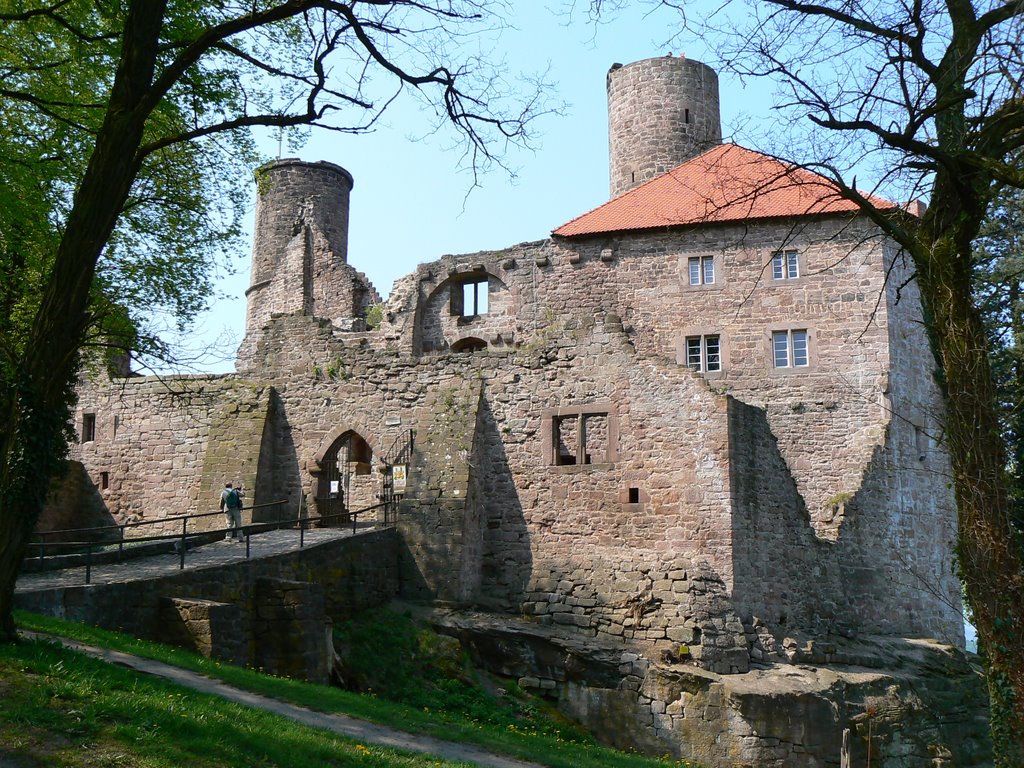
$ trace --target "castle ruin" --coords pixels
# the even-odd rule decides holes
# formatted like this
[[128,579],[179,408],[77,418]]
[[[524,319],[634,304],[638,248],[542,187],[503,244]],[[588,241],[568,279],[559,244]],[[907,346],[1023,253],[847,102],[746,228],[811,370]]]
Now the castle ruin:
[[[823,178],[721,140],[717,76],[708,66],[678,56],[614,66],[608,73],[611,201],[554,229],[550,238],[493,251],[441,257],[397,281],[386,303],[348,259],[347,231],[352,175],[337,165],[286,159],[261,167],[245,334],[234,374],[177,378],[188,396],[152,377],[82,382],[77,417],[82,439],[72,452],[86,474],[76,514],[153,518],[213,510],[224,479],[241,480],[254,504],[287,498],[286,519],[372,505],[391,466],[389,450],[413,442],[398,520],[403,596],[522,620],[585,642],[620,644],[650,658],[669,657],[699,674],[739,678],[766,664],[827,663],[838,653],[824,639],[854,635],[926,639],[963,647],[960,587],[950,562],[957,521],[942,433],[942,403],[911,269],[900,249]],[[693,729],[684,704],[648,696],[639,746],[693,757],[678,735]],[[725,725],[727,706],[716,718],[702,716],[766,765],[796,764],[752,726]],[[697,757],[711,765],[729,765],[738,748],[708,746]],[[896,217],[910,214],[879,200]]]

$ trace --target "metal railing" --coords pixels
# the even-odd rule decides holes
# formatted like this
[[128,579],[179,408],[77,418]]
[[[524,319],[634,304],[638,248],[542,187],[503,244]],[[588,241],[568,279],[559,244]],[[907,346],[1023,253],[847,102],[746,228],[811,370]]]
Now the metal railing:
[[[34,537],[41,539],[29,543],[30,553],[26,558],[39,566],[41,570],[49,549],[61,549],[60,555],[49,554],[51,559],[63,556],[75,560],[73,564],[57,567],[72,567],[85,566],[85,584],[91,584],[91,571],[97,554],[111,554],[116,546],[116,557],[111,558],[111,562],[122,562],[127,549],[140,555],[175,552],[179,557],[179,571],[184,569],[188,550],[200,545],[217,541],[237,529],[228,527],[189,532],[188,521],[225,514],[218,511],[166,517],[156,520],[82,528],[35,532]],[[245,557],[250,558],[252,536],[275,530],[290,529],[298,531],[299,547],[304,547],[306,531],[313,527],[331,527],[336,522],[351,523],[353,535],[357,529],[359,515],[379,509],[384,509],[384,526],[394,525],[393,503],[385,501],[354,511],[346,511],[330,515],[309,515],[293,518],[254,522],[240,526],[245,542]],[[125,538],[124,529],[150,525],[165,525],[181,520],[181,533],[163,534]],[[118,541],[103,541],[93,540],[45,542],[45,538],[72,534],[97,533],[118,530]],[[248,510],[285,505],[287,500],[251,506]]]

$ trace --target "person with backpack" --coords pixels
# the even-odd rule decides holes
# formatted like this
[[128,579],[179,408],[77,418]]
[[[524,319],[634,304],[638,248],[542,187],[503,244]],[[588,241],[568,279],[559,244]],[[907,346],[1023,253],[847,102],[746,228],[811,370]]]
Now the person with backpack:
[[226,515],[228,531],[226,541],[242,542],[242,496],[241,489],[235,489],[231,482],[227,482],[220,498],[220,509]]

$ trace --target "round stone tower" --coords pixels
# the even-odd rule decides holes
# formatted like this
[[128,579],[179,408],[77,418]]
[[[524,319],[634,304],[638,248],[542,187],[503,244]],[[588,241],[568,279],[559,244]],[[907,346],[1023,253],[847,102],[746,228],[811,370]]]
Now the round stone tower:
[[306,163],[295,158],[268,163],[256,170],[256,227],[253,233],[253,252],[252,271],[247,292],[246,337],[250,337],[264,326],[272,313],[297,311],[331,318],[333,313],[326,307],[316,307],[314,281],[326,271],[333,271],[348,261],[348,201],[352,188],[352,175],[342,167],[331,163]]
[[718,77],[712,68],[698,61],[672,55],[638,61],[627,65],[614,64],[607,75],[609,122],[610,191],[613,198],[675,167],[721,141]]
[[337,287],[331,285],[353,270],[347,266],[349,203],[354,178],[343,167],[327,162],[306,162],[296,159],[281,159],[265,165],[256,170],[257,198],[250,285],[246,292],[247,302],[246,337],[238,353],[241,359],[254,349],[257,336],[274,313],[301,313],[331,319],[353,316],[352,285]]

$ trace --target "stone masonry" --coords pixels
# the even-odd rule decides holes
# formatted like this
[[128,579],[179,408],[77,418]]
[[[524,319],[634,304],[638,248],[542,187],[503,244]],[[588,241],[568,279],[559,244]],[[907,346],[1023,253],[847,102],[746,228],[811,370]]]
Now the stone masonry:
[[[77,419],[84,439],[73,451],[97,489],[80,493],[82,513],[120,521],[215,509],[224,480],[243,482],[249,503],[285,501],[269,515],[318,514],[331,478],[352,479],[351,446],[370,446],[359,462],[360,504],[392,473],[393,447],[414,438],[398,523],[402,594],[408,598],[514,616],[583,642],[612,643],[648,661],[668,656],[700,674],[743,677],[769,665],[830,662],[801,650],[859,634],[964,644],[959,589],[950,561],[956,521],[942,436],[943,407],[922,325],[920,302],[903,256],[864,215],[820,212],[562,236],[425,263],[397,282],[385,304],[363,275],[348,264],[346,228],[352,177],[338,166],[281,159],[256,172],[259,197],[246,333],[234,375],[81,382]],[[717,78],[706,65],[680,58],[659,58],[615,68],[608,74],[613,193],[623,192],[720,142]],[[743,711],[696,698],[707,720],[752,754],[771,746]],[[657,741],[691,739],[694,707],[684,702],[661,716]],[[708,744],[686,755],[711,765],[730,765],[728,751]],[[834,728],[825,742],[805,745],[826,766],[838,754]],[[779,349],[794,355],[799,338],[803,357],[780,368]]]

